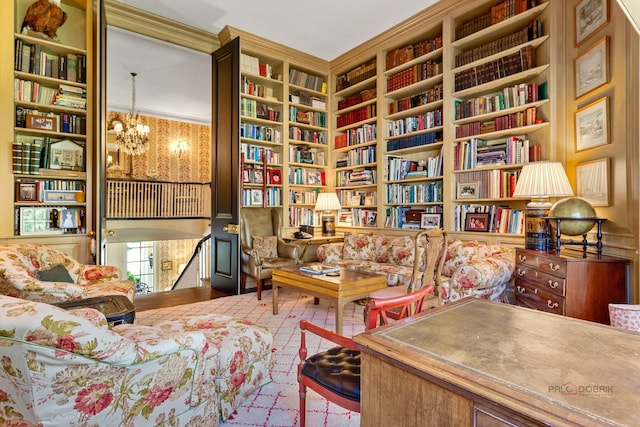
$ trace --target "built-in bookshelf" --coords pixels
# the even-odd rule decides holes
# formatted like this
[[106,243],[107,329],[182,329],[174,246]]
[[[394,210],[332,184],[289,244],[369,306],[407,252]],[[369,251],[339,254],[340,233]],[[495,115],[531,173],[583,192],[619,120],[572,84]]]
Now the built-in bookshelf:
[[385,109],[384,113],[383,148],[384,152],[383,181],[385,192],[383,203],[385,219],[382,225],[386,228],[397,229],[415,229],[420,227],[421,213],[443,214],[443,107],[444,103],[443,74],[443,41],[441,24],[433,28],[418,35],[410,42],[385,52],[385,69],[383,75],[386,85],[383,98]]
[[54,38],[21,26],[28,7],[34,2],[27,0],[16,0],[14,4],[14,112],[14,140],[4,149],[11,154],[11,166],[14,182],[14,228],[14,235],[27,236],[66,234],[83,234],[92,229],[92,197],[91,186],[87,184],[87,159],[91,158],[94,143],[92,134],[93,94],[91,62],[92,58],[92,1],[62,2],[61,7],[67,16],[65,25],[59,27]]
[[317,226],[321,223],[319,214],[314,210],[317,194],[327,187],[327,177],[329,153],[328,138],[328,98],[327,76],[294,64],[289,64],[288,99],[288,216],[287,222],[289,227],[298,227],[302,225]]
[[523,201],[512,197],[522,165],[543,159],[549,139],[549,116],[548,81],[549,53],[546,44],[548,37],[544,32],[548,2],[504,2],[479,8],[474,14],[454,22],[454,39],[452,43],[453,105],[453,132],[451,158],[454,178],[451,182],[452,203],[451,230],[458,233],[468,230],[467,219],[470,213],[487,215],[489,232],[523,235],[524,231]]

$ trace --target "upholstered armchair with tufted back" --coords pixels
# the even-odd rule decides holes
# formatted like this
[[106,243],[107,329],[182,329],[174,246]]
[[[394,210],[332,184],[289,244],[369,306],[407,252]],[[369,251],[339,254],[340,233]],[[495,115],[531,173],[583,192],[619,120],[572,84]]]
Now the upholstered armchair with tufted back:
[[8,243],[0,245],[0,294],[41,302],[54,303],[63,301],[108,295],[126,295],[132,302],[135,290],[135,285],[131,280],[122,280],[120,271],[117,267],[96,265],[82,264],[60,251],[41,244]]
[[246,279],[247,275],[255,279],[257,286],[257,297],[260,301],[264,280],[271,278],[273,269],[275,268],[293,265],[300,263],[300,248],[296,245],[284,242],[281,236],[282,217],[279,209],[265,208],[243,208],[240,213],[241,241],[241,291],[246,290]]

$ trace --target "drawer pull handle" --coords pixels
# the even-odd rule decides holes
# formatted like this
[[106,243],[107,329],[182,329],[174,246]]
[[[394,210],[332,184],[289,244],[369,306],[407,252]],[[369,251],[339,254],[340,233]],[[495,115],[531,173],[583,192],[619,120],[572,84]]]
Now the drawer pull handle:
[[517,291],[521,294],[525,293],[526,289],[525,287],[517,286],[516,287]]
[[560,265],[558,264],[554,264],[550,262],[549,265],[550,269],[553,271],[558,271],[560,269]]
[[549,287],[553,289],[556,289],[557,288],[559,284],[558,282],[554,282],[551,280],[549,280],[548,283]]
[[550,300],[548,300],[547,303],[547,307],[551,309],[557,308],[558,307],[558,303],[555,303]]
[[518,276],[520,276],[521,277],[526,275],[526,271],[521,269],[518,269]]
[[519,255],[519,259],[521,262],[525,262],[527,260],[527,256],[525,255]]

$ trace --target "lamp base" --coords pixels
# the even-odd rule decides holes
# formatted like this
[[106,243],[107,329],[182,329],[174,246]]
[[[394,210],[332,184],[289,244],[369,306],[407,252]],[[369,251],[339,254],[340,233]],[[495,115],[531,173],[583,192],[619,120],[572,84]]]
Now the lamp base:
[[549,215],[549,211],[553,204],[547,200],[533,200],[525,206],[525,248],[541,252],[547,252],[550,250],[549,245],[549,239],[547,229],[547,221],[543,218]]
[[335,236],[336,233],[335,228],[335,216],[332,214],[323,214],[322,217],[322,235],[325,236]]

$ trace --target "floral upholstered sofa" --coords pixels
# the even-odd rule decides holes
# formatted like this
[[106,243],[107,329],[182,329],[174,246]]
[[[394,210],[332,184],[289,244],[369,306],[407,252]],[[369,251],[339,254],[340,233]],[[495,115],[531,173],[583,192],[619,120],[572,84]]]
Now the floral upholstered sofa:
[[154,326],[123,324],[109,328],[105,318],[99,311],[87,308],[68,311],[52,305],[0,295],[0,426],[113,426],[215,426],[230,415],[248,395],[270,380],[274,361],[272,351],[272,335],[267,329],[242,320],[216,315],[195,316]]
[[[318,247],[317,252],[318,260],[324,264],[337,265],[348,269],[380,273],[384,273],[387,277],[388,286],[410,285],[414,278],[419,279],[420,270],[415,261],[422,259],[423,248],[416,244],[416,236],[388,236],[371,234],[346,234],[343,242],[323,244]],[[416,246],[418,253],[416,258]]]
[[52,303],[62,301],[107,295],[125,295],[133,302],[135,287],[134,282],[122,278],[120,270],[116,267],[82,264],[60,251],[41,244],[9,243],[0,245],[0,294],[8,295],[30,300]]
[[438,293],[440,301],[443,304],[471,296],[502,302],[508,302],[507,289],[512,279],[515,266],[515,251],[510,247],[495,244],[491,245],[480,243],[476,241],[463,241],[455,239],[448,242]]

